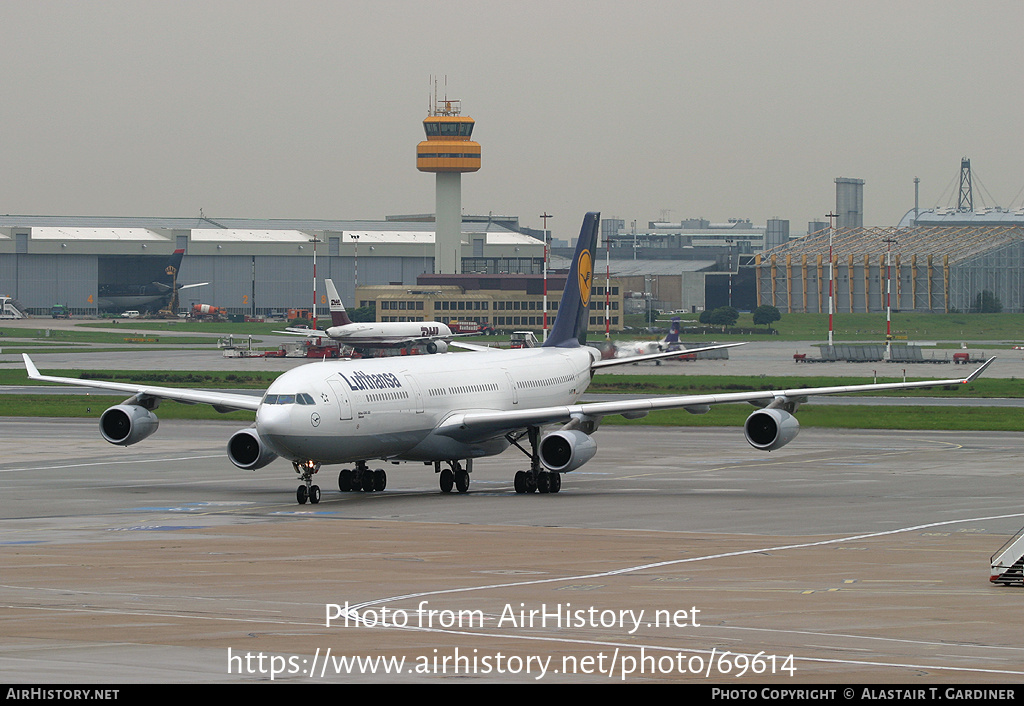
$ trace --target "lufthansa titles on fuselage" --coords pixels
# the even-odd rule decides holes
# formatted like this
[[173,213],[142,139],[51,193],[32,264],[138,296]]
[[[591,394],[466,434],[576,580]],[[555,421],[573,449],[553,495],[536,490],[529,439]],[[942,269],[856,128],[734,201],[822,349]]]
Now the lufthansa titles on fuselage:
[[359,371],[354,371],[348,375],[339,372],[338,374],[349,386],[351,390],[374,390],[391,389],[403,387],[402,383],[397,376],[391,373],[369,374]]

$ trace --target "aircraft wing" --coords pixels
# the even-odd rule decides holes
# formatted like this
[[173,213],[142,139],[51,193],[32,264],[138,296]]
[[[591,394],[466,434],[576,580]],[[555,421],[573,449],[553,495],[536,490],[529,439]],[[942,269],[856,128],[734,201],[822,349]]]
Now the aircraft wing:
[[[159,289],[166,292],[171,292],[172,286],[165,283],[153,281],[152,284]],[[198,283],[178,286],[178,290],[183,290],[198,287],[205,286],[209,284],[207,281],[202,283]]]
[[662,352],[602,360],[592,363],[592,370],[619,365],[629,364],[646,361],[680,357],[680,356],[707,351],[746,345],[742,343],[735,343],[719,344],[689,349],[678,349],[671,351],[662,351]]
[[324,331],[315,329],[287,327],[284,331],[276,330],[271,332],[273,333],[296,336],[311,337],[328,337],[328,334]]
[[219,411],[251,410],[255,411],[259,406],[262,396],[248,395],[180,388],[173,388],[96,380],[88,380],[42,375],[28,355],[23,353],[23,357],[29,378],[35,380],[128,393],[141,398],[146,397],[172,400],[188,404],[209,404]]
[[503,349],[474,343],[462,342],[451,340],[449,345],[465,349],[471,351],[497,351]]
[[460,337],[479,336],[479,333],[450,333],[448,334],[442,334],[422,336],[416,336],[403,339],[403,342],[410,343],[424,343],[441,340],[447,342],[451,342],[456,338]]
[[574,419],[585,420],[614,415],[642,416],[648,412],[667,409],[690,408],[699,413],[706,406],[719,404],[747,402],[760,406],[769,406],[772,402],[800,404],[809,397],[836,394],[904,389],[962,384],[966,384],[976,379],[995,360],[993,356],[967,377],[955,379],[871,384],[697,395],[669,396],[644,399],[633,399],[508,411],[484,411],[453,414],[439,426],[435,433],[461,440],[479,438],[492,434],[505,433],[526,427],[569,422]]

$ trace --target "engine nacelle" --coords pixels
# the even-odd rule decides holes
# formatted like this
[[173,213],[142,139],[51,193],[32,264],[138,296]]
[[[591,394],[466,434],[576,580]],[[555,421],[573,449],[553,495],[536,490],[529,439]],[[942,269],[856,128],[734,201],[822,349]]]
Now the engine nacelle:
[[128,446],[143,440],[157,431],[159,424],[158,418],[150,411],[141,406],[128,404],[121,404],[109,408],[101,415],[99,423],[102,437],[110,443],[117,445]]
[[756,449],[768,451],[778,449],[790,442],[797,436],[799,429],[799,423],[793,415],[781,409],[767,408],[752,413],[747,419],[744,425],[744,431],[747,442]]
[[429,341],[426,345],[427,352],[431,354],[438,353],[446,353],[448,350],[448,346],[447,342],[440,340],[435,340],[433,341]]
[[255,429],[250,427],[237,432],[230,437],[227,447],[227,454],[230,461],[239,468],[250,470],[256,470],[265,466],[277,458],[277,454],[270,450],[262,441]]
[[597,448],[596,444],[590,436],[578,430],[552,432],[541,441],[539,449],[540,458],[544,466],[552,471],[561,473],[575,470],[591,459],[596,454]]

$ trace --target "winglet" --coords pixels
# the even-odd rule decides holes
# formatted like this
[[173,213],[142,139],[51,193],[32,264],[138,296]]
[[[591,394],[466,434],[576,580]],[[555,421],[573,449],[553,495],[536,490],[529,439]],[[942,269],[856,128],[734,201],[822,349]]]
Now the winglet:
[[23,353],[23,357],[29,378],[34,379],[41,377],[39,372],[37,368],[27,353]]
[[971,373],[968,377],[963,380],[963,383],[966,384],[971,382],[980,376],[983,371],[991,365],[996,358],[995,355],[987,360],[981,366]]

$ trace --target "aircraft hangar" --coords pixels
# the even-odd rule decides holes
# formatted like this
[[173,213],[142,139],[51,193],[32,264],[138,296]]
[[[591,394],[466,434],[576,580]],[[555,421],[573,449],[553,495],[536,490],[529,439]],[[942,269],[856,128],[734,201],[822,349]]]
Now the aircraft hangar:
[[[318,306],[327,304],[322,279],[332,278],[345,301],[354,301],[355,284],[415,284],[417,275],[434,272],[434,224],[420,221],[358,221],[173,218],[0,216],[0,295],[14,297],[29,314],[47,314],[55,303],[66,305],[74,315],[91,315],[125,308],[106,295],[115,289],[120,293],[140,291],[156,282],[170,286],[172,276],[165,272],[177,249],[185,251],[177,277],[178,285],[210,283],[182,291],[180,308],[196,303],[212,304],[237,314],[266,315],[312,304],[312,278],[316,259]],[[543,242],[493,221],[467,220],[462,227],[462,254],[466,270],[537,274],[543,270]]]
[[988,311],[1024,312],[1024,222],[1019,218],[995,223],[979,215],[975,220],[960,218],[957,223],[920,220],[914,225],[899,227],[853,227],[821,230],[756,255],[755,261],[758,304],[777,306],[782,312],[829,312],[830,250],[833,264],[834,312],[841,313],[886,312],[887,280],[892,311],[939,313]]

